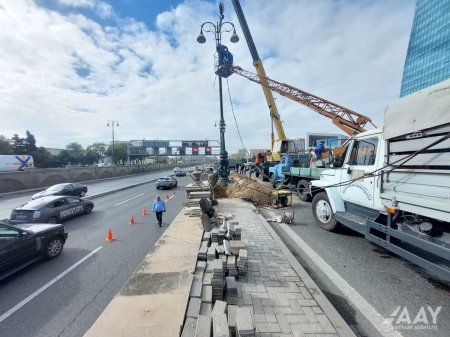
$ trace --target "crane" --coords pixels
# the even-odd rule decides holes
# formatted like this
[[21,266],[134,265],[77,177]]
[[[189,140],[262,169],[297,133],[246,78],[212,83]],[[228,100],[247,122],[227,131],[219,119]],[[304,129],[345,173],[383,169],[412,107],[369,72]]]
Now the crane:
[[322,98],[287,84],[276,81],[262,75],[253,73],[249,71],[245,70],[238,66],[228,65],[231,71],[254,82],[259,84],[264,87],[281,95],[289,98],[297,102],[306,106],[322,115],[331,119],[332,123],[351,136],[365,131],[365,125],[370,124],[375,127],[370,118],[364,115]]
[[[293,148],[293,141],[288,139],[283,128],[282,123],[271,89],[267,85],[263,85],[262,88],[269,110],[272,123],[271,124],[272,128],[271,137],[271,156],[265,159],[270,162],[278,162],[280,159],[280,153],[290,152]],[[258,75],[263,81],[267,76],[261,60],[259,56],[240,4],[239,0],[231,0],[235,10],[252,57],[254,66]],[[277,133],[278,138],[275,142],[274,129],[273,131],[274,125]]]

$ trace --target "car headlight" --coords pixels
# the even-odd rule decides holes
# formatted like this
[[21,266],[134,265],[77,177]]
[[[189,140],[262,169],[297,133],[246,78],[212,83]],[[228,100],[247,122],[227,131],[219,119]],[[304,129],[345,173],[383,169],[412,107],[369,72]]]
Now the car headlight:
[[40,217],[40,211],[34,211],[33,214],[33,219],[36,219]]

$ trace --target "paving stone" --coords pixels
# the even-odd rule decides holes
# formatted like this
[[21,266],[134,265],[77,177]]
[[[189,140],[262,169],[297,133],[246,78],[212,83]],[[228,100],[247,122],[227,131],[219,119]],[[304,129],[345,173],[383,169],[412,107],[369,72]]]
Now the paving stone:
[[251,311],[251,309],[247,307],[238,307],[236,315],[236,326],[237,332],[239,336],[254,336],[255,328]]
[[203,285],[212,285],[212,273],[204,273],[203,278]]
[[195,297],[200,298],[202,295],[202,283],[200,280],[194,279],[192,284],[190,293],[190,297]]
[[203,285],[202,287],[202,291],[201,300],[203,303],[212,303],[212,286],[207,286]]
[[237,306],[235,305],[228,305],[227,310],[227,314],[228,324],[229,328],[233,335],[235,334],[236,330],[236,322]]
[[270,314],[266,313],[265,315],[266,319],[266,322],[275,323],[277,322],[277,318],[275,314]]
[[336,332],[333,326],[325,315],[320,314],[315,316],[317,317],[317,318],[324,330],[324,332],[329,333],[336,333]]
[[281,332],[281,329],[278,323],[256,323],[257,331],[260,332],[268,332],[272,333]]
[[219,314],[226,313],[227,305],[227,303],[223,301],[217,300],[216,300],[214,304],[213,310],[211,314],[213,316],[217,314]]
[[294,315],[286,315],[287,319],[289,323],[309,323],[309,321],[306,315],[292,314]]
[[304,312],[310,323],[314,323],[319,322],[317,318],[317,316],[313,311],[311,307],[306,307],[302,308]]
[[211,316],[207,315],[199,315],[195,331],[195,337],[209,337],[211,336],[212,328],[212,323]]
[[197,318],[200,312],[201,303],[201,299],[199,298],[190,298],[187,312],[186,316],[188,317]]
[[280,314],[276,314],[277,320],[282,332],[284,333],[288,333],[292,332],[290,325],[286,317],[286,315]]
[[317,323],[304,323],[300,324],[304,333],[306,334],[311,333],[319,333],[324,332],[324,329],[321,324]]
[[195,337],[195,331],[197,323],[197,319],[189,317],[188,317],[185,322],[181,336],[182,337]]
[[266,317],[266,315],[264,314],[254,314],[254,319],[255,323],[267,322]]
[[206,303],[202,302],[200,310],[200,315],[204,315],[211,316],[212,310],[213,307],[211,303]]
[[213,324],[213,337],[228,337],[230,336],[228,326],[227,317],[225,313],[220,313],[222,314],[217,314],[212,316]]
[[312,307],[313,312],[317,314],[319,314],[323,313],[322,309],[319,307]]

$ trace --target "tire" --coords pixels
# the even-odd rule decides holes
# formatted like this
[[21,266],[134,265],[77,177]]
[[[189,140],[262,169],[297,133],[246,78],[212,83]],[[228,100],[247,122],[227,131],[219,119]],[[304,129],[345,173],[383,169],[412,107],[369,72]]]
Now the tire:
[[92,211],[93,207],[90,205],[86,205],[85,210],[85,214],[90,214]]
[[63,249],[64,243],[63,244],[63,240],[60,236],[57,236],[53,237],[46,243],[44,253],[44,257],[47,259],[51,259],[55,258],[60,255]]
[[47,223],[56,224],[58,221],[59,220],[55,217],[50,217],[47,221]]
[[312,199],[310,192],[310,188],[307,180],[300,180],[297,184],[297,193],[300,200],[310,202]]
[[312,208],[313,216],[317,225],[323,229],[328,231],[332,231],[336,230],[339,226],[336,220],[330,204],[329,199],[326,192],[322,192],[315,195],[312,202]]
[[86,194],[86,193],[83,189],[80,193],[80,197],[84,197]]

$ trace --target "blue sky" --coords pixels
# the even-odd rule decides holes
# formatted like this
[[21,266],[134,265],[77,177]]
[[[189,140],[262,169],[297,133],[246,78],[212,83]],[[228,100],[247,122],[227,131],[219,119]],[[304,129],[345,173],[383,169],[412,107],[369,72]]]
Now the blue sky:
[[[219,130],[215,125],[219,118],[218,86],[214,71],[215,50],[213,36],[207,35],[207,44],[199,45],[196,40],[201,24],[206,21],[216,22],[218,18],[218,1],[190,0],[183,1],[163,0],[0,0],[0,96],[0,134],[10,138],[14,133],[24,134],[27,129],[35,135],[39,146],[61,148],[76,140],[85,147],[95,142],[109,143],[111,130],[106,127],[107,120],[121,121],[116,133],[117,140],[148,139],[219,139]],[[398,98],[403,67],[414,11],[414,0],[322,0],[318,1],[302,0],[240,0],[257,48],[268,76],[278,81],[287,83],[367,115],[379,126],[383,126],[383,112],[387,104]],[[270,144],[270,117],[261,88],[246,79],[234,75],[224,82],[224,112],[227,125],[226,143],[230,153],[241,148],[233,112],[247,148],[268,148]],[[303,138],[308,133],[341,133],[326,118],[291,100],[275,95],[278,108],[288,138]],[[230,0],[225,0],[225,20],[234,22],[241,39],[237,44],[228,44],[236,65],[254,72],[250,54]]]

